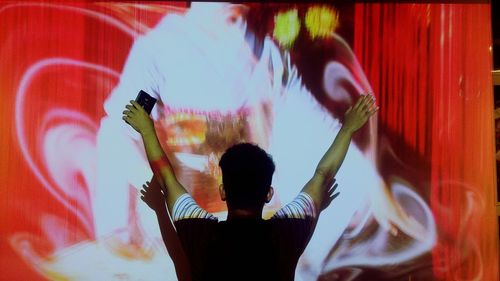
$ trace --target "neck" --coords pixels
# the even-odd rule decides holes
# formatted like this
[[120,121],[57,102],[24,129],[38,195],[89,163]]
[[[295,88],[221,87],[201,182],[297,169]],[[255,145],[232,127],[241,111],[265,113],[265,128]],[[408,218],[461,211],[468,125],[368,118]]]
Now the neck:
[[242,218],[261,219],[262,217],[262,209],[258,210],[237,209],[236,209],[229,209],[228,212],[227,220]]

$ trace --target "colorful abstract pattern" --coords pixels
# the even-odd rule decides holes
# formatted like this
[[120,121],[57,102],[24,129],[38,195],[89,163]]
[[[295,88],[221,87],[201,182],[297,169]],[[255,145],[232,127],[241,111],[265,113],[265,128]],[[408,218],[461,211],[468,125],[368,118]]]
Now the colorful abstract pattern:
[[176,280],[175,270],[161,239],[153,213],[138,198],[137,189],[151,174],[139,139],[120,122],[116,112],[137,95],[136,86],[156,95],[160,101],[152,116],[165,149],[174,160],[176,171],[199,205],[222,219],[227,212],[216,191],[221,178],[216,162],[226,147],[240,141],[254,141],[272,154],[278,167],[273,182],[277,195],[263,211],[266,218],[296,196],[339,129],[344,111],[362,94],[373,92],[381,110],[355,138],[337,178],[341,194],[321,215],[315,232],[297,267],[296,280],[498,280],[498,239],[495,211],[495,171],[491,52],[490,10],[488,4],[280,4],[247,3],[243,4],[167,2],[29,2],[5,1],[0,4],[0,121],[1,125],[0,190],[0,280]]

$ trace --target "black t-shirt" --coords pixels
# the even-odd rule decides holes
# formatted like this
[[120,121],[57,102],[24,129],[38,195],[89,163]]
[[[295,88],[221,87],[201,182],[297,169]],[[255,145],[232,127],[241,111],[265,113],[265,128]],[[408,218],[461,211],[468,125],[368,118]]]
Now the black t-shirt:
[[256,219],[235,219],[220,222],[214,219],[198,218],[188,218],[179,220],[175,222],[178,235],[190,263],[193,280],[293,280],[297,263],[309,240],[313,229],[313,217],[296,218],[276,217],[268,220]]

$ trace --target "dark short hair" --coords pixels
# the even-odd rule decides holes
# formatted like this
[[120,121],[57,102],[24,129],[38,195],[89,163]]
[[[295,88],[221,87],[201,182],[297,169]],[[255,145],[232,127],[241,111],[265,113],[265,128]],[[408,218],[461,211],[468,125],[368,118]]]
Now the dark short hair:
[[275,170],[275,165],[271,156],[258,146],[250,143],[239,143],[227,149],[221,158],[219,162],[222,172],[222,178],[228,206],[235,209],[251,209],[259,207],[264,204],[266,196],[270,189],[273,174]]

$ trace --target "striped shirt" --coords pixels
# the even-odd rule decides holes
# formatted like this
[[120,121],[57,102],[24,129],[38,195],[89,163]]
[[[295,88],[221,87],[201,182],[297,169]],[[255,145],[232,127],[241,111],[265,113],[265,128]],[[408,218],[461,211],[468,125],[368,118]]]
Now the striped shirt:
[[299,258],[306,246],[314,230],[314,224],[317,214],[312,198],[306,193],[302,192],[291,202],[282,207],[271,219],[265,220],[261,218],[236,218],[225,221],[220,221],[213,215],[202,209],[189,194],[184,194],[177,199],[174,205],[172,215],[179,239],[189,261],[193,280],[217,280],[221,281],[230,280],[258,280],[289,281],[294,280],[294,273]]
[[[292,218],[297,219],[305,219],[306,217],[315,218],[317,215],[313,200],[307,193],[301,192],[293,201],[284,206],[273,215],[272,219]],[[173,211],[173,218],[174,222],[184,219],[192,219],[196,218],[201,219],[218,220],[215,216],[209,213],[200,207],[188,193],[185,193],[178,198],[174,204]]]

